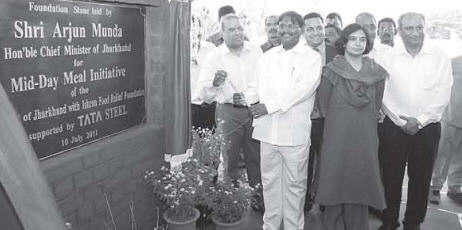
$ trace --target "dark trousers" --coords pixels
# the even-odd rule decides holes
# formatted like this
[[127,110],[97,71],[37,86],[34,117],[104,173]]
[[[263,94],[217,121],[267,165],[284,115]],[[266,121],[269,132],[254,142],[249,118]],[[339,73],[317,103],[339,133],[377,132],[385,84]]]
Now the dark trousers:
[[215,102],[211,104],[208,104],[204,103],[201,105],[191,104],[191,108],[192,124],[195,128],[207,128],[211,130],[216,127],[215,120],[215,112],[216,104]]
[[218,131],[222,133],[227,144],[227,149],[224,155],[226,167],[225,170],[225,174],[233,180],[239,179],[239,170],[238,165],[240,149],[243,149],[245,164],[248,178],[250,186],[255,186],[257,183],[261,184],[260,159],[260,142],[252,138],[253,129],[252,124],[253,120],[249,110],[247,107],[233,107],[233,105],[227,104],[217,104],[216,110],[216,114],[218,129]]
[[438,147],[441,129],[440,123],[432,123],[423,128],[414,135],[408,135],[397,126],[387,117],[386,117],[382,126],[382,136],[379,153],[382,169],[382,178],[384,186],[387,206],[383,213],[382,221],[386,224],[399,226],[399,214],[402,190],[402,186],[405,169],[407,163],[409,180],[408,187],[408,196],[404,222],[405,225],[416,225],[423,222],[426,214],[429,190],[433,167]]
[[324,118],[319,118],[317,119],[312,119],[311,136],[311,141],[310,152],[308,162],[308,172],[306,200],[305,202],[310,202],[309,197],[310,199],[310,194],[316,191],[318,181],[319,173],[319,167],[320,155],[324,125]]

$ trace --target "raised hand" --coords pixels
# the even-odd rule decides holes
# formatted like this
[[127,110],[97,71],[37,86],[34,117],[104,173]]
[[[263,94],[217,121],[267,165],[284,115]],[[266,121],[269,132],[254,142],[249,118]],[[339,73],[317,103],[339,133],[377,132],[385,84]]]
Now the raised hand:
[[215,76],[213,81],[213,85],[214,87],[218,87],[223,84],[226,79],[227,75],[227,72],[223,70],[217,70],[217,73],[216,71]]

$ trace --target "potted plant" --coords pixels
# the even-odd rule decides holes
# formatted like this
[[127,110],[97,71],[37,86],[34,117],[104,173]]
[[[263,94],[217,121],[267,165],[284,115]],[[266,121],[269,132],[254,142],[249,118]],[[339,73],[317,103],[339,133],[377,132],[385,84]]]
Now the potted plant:
[[[214,183],[218,180],[218,174],[217,170],[220,163],[220,154],[222,150],[225,146],[225,142],[222,134],[212,129],[197,127],[198,128],[193,127],[192,132],[193,141],[192,146],[192,157],[198,160],[205,165],[214,168],[216,173],[212,178]],[[204,203],[195,207],[201,211],[201,216],[198,221],[198,226],[205,228],[209,219],[208,217],[211,212],[210,208]]]
[[196,222],[200,214],[195,206],[205,203],[204,199],[205,190],[214,185],[213,184],[212,178],[216,171],[211,167],[205,165],[193,158],[189,158],[184,162],[182,163],[181,167],[174,170],[171,170],[164,166],[162,166],[159,173],[149,172],[146,173],[145,178],[153,187],[154,192],[168,207],[163,216],[167,222],[170,230],[188,229],[195,230],[196,226]]
[[209,199],[209,206],[212,210],[211,217],[216,226],[217,230],[224,230],[241,229],[244,214],[248,209],[250,205],[250,199],[253,193],[253,189],[246,183],[244,184],[240,179],[238,187],[228,181],[219,181],[207,191]]
[[207,128],[203,129],[204,128],[193,128],[192,130],[193,144],[192,142],[193,158],[200,160],[199,162],[218,168],[220,161],[220,154],[225,144],[223,136],[219,133],[214,131]]

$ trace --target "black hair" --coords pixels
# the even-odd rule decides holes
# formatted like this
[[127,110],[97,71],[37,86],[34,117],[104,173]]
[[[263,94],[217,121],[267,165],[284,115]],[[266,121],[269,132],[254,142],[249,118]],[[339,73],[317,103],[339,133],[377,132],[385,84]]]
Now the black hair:
[[294,11],[288,11],[283,13],[279,16],[278,23],[285,17],[290,17],[292,22],[298,24],[300,28],[303,28],[304,24],[304,20],[303,20],[302,16]]
[[[275,15],[270,15],[266,17],[265,20],[265,24],[266,26],[267,20],[271,17],[275,17],[279,18],[279,16]],[[278,20],[279,20],[279,19],[278,18]]]
[[333,13],[329,13],[326,17],[326,19],[335,19],[337,17],[340,21],[343,26],[343,22],[341,17],[338,13],[332,12]]
[[[397,32],[396,22],[395,24],[395,22],[392,18],[388,17],[384,17],[386,18],[381,18],[383,19],[379,20],[377,28],[380,28],[380,24],[386,22],[392,23],[395,31],[395,36]],[[378,34],[378,29],[377,32]]]
[[220,7],[218,11],[218,18],[221,19],[221,17],[222,17],[228,14],[235,14],[235,11],[233,7],[229,5],[225,5],[225,6]]
[[303,21],[304,20],[312,18],[320,18],[323,23],[324,23],[324,20],[320,14],[315,12],[310,12],[312,13],[307,14],[303,17]]
[[335,42],[335,47],[339,55],[345,55],[345,47],[348,41],[349,36],[353,33],[359,30],[361,30],[365,33],[366,39],[366,46],[364,51],[363,54],[368,54],[372,48],[372,43],[369,39],[368,32],[360,25],[356,23],[354,23],[347,26],[343,29],[339,39]]

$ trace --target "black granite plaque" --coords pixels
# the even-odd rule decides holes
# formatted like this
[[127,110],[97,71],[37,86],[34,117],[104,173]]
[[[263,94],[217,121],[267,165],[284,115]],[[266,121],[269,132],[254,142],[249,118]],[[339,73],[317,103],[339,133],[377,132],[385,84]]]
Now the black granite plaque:
[[11,99],[39,158],[44,158],[125,130],[143,123],[146,117],[145,104],[145,25],[144,8],[135,6],[114,5],[84,2],[35,0],[37,1],[0,1],[0,8],[0,81]]

